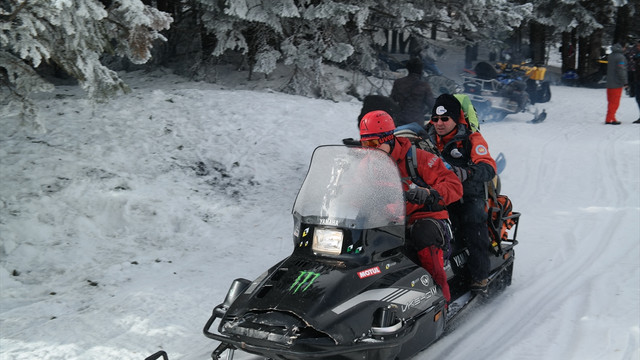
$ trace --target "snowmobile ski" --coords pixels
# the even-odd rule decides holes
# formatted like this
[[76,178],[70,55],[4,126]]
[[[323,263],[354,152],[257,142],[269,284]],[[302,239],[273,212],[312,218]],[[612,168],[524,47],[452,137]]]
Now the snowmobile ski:
[[546,110],[543,110],[539,115],[536,109],[536,111],[534,115],[534,118],[529,122],[535,124],[543,122],[546,119],[547,115]]

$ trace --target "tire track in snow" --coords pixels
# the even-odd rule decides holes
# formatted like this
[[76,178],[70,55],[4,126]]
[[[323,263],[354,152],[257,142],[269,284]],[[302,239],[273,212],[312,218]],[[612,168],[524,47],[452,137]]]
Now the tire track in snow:
[[[518,237],[521,242],[517,249],[513,285],[503,294],[472,314],[449,335],[427,350],[420,358],[442,358],[453,359],[484,358],[503,359],[526,358],[528,354],[536,354],[536,358],[565,354],[564,358],[580,358],[591,357],[595,351],[608,358],[616,352],[614,348],[598,346],[598,339],[591,344],[575,340],[571,333],[584,326],[591,326],[589,314],[599,307],[599,297],[607,295],[601,291],[588,291],[589,296],[583,297],[573,294],[585,293],[584,287],[609,290],[610,286],[603,282],[603,273],[628,270],[628,266],[618,266],[617,262],[627,253],[638,253],[638,244],[630,243],[610,246],[617,230],[626,221],[637,221],[638,208],[625,215],[624,209],[610,209],[604,212],[588,211],[591,204],[624,204],[630,185],[621,177],[604,189],[589,189],[582,186],[586,179],[626,167],[614,161],[605,161],[620,154],[620,133],[614,128],[602,128],[602,124],[586,124],[570,117],[560,117],[554,121],[566,120],[566,130],[561,133],[546,133],[543,123],[530,128],[523,124],[502,124],[501,137],[496,137],[498,145],[488,139],[493,154],[502,146],[510,164],[523,161],[527,173],[510,173],[508,165],[503,178],[503,191],[514,200],[514,210],[523,212]],[[525,159],[514,159],[504,147],[508,149],[512,146],[531,148]],[[564,222],[575,212],[584,213],[582,220],[576,224]],[[585,137],[593,139],[587,148],[581,148]],[[548,334],[549,326],[541,326],[550,321],[555,324],[553,332]],[[634,346],[634,336],[630,333],[627,347]],[[505,134],[526,134],[505,140]],[[567,173],[565,167],[573,168],[569,179],[564,177]],[[571,202],[559,203],[555,198],[568,198]],[[491,134],[493,129],[489,127],[482,131]],[[541,334],[540,328],[548,329]]]

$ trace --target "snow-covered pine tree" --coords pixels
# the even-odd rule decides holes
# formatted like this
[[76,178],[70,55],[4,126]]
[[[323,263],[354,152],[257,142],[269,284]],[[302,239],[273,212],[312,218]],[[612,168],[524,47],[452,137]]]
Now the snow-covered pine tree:
[[516,29],[529,21],[532,16],[533,7],[530,2],[526,2],[503,0],[453,0],[446,2],[439,7],[426,12],[424,22],[436,24],[438,31],[447,33],[453,42],[460,45],[481,45],[485,48],[498,52],[504,41]]
[[485,0],[437,2],[433,0],[398,1],[394,0],[276,0],[269,1],[255,0],[196,0],[203,25],[216,38],[216,46],[211,56],[218,57],[229,51],[242,53],[249,68],[249,76],[256,72],[268,74],[275,70],[278,61],[292,66],[292,78],[283,90],[291,93],[327,97],[332,90],[323,87],[327,82],[323,81],[323,64],[330,63],[358,71],[370,72],[379,65],[378,53],[385,43],[389,32],[402,33],[404,40],[413,35],[427,40],[435,23],[441,31],[446,31],[452,39],[461,42],[473,42],[479,39],[489,39],[494,32],[507,33],[528,19],[532,8],[531,4],[514,5],[504,0]]
[[100,61],[100,56],[108,52],[129,58],[133,63],[145,63],[149,58],[153,40],[165,38],[157,31],[168,29],[172,20],[170,16],[144,4],[139,0],[100,1],[96,0],[9,0],[0,4],[0,73],[2,89],[0,101],[3,115],[18,114],[22,120],[35,120],[36,110],[29,98],[30,93],[51,90],[52,86],[36,72],[41,63],[53,63],[78,80],[82,87],[87,91],[89,98],[99,100],[121,91],[127,91],[127,87],[115,72],[104,66]]
[[277,62],[281,61],[293,67],[292,78],[283,90],[293,93],[325,97],[330,97],[331,89],[324,88],[322,64],[328,62],[336,64],[344,62],[351,58],[357,68],[371,70],[377,63],[376,49],[386,41],[383,31],[388,23],[395,28],[403,28],[407,21],[417,22],[423,13],[410,3],[387,0],[345,0],[341,1],[279,0],[270,1],[246,0],[217,1],[215,6],[207,5],[205,0],[198,0],[209,13],[202,16],[204,24],[217,39],[217,46],[211,55],[219,56],[229,50],[238,51],[244,54],[250,67],[250,73],[257,72],[268,74],[274,70]]
[[[533,2],[537,21],[553,29],[553,35],[559,40],[563,33],[567,34],[564,39],[563,46],[570,47],[569,34],[574,33],[578,36],[578,48],[574,49],[578,56],[578,67],[579,75],[583,78],[587,78],[598,71],[599,66],[597,61],[601,55],[601,47],[608,43],[611,39],[603,39],[603,30],[606,26],[615,24],[617,7],[624,5],[627,1],[603,0],[565,0],[561,2],[550,0],[537,0]],[[563,64],[563,69],[575,68],[575,63]],[[562,59],[568,60],[569,56]]]
[[564,32],[569,32],[576,28],[578,33],[584,36],[588,36],[596,30],[600,29],[604,26],[597,18],[599,12],[605,12],[610,13],[613,9],[613,4],[610,0],[603,1],[597,1],[608,7],[605,9],[597,10],[592,7],[597,2],[580,0],[566,0],[559,2],[552,0],[537,0],[533,2],[535,8],[536,20],[542,24],[552,26],[557,34]]

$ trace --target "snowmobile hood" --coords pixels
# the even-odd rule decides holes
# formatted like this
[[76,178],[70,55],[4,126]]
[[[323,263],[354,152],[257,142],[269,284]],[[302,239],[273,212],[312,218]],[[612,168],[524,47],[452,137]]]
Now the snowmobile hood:
[[299,328],[308,327],[310,331],[323,333],[335,343],[342,343],[355,338],[371,329],[371,314],[379,307],[394,307],[399,314],[407,315],[441,298],[436,297],[437,289],[426,271],[404,256],[399,254],[383,261],[354,268],[344,268],[341,264],[310,260],[293,255],[274,267],[251,284],[244,294],[237,299],[226,313],[227,318],[240,319],[234,325],[251,321],[258,322],[263,326],[282,327],[294,326]]

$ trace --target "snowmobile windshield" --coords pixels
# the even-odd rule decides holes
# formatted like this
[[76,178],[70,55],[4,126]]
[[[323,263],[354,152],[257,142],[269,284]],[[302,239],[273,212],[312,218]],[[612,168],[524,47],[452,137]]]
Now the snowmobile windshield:
[[314,151],[308,172],[296,199],[293,209],[293,215],[301,217],[303,223],[355,229],[369,229],[393,225],[404,225],[405,217],[405,208],[402,184],[398,169],[386,152],[371,148],[336,146],[321,146]]

